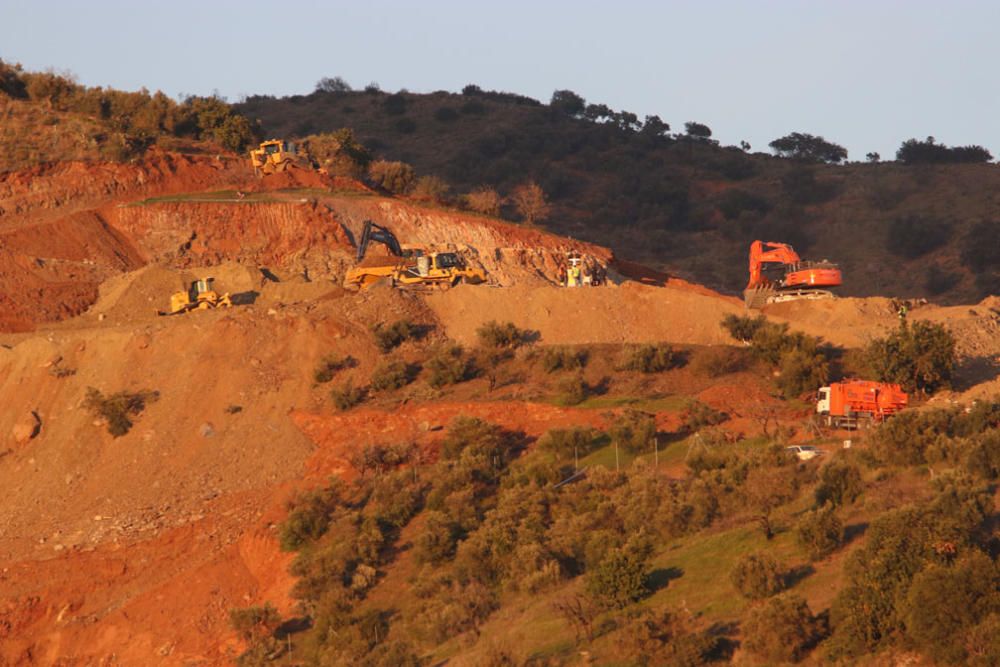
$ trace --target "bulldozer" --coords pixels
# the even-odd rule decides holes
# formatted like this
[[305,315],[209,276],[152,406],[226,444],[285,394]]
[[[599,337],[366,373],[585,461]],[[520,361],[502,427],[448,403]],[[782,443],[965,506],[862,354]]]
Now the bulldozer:
[[203,278],[191,282],[189,289],[179,291],[171,295],[169,312],[159,312],[160,315],[170,315],[181,314],[193,310],[201,310],[232,306],[232,301],[228,292],[220,296],[214,289],[214,278]]
[[[437,288],[446,289],[462,282],[473,284],[485,283],[485,273],[480,269],[468,267],[462,257],[454,252],[430,252],[420,247],[402,245],[391,231],[368,220],[364,224],[357,250],[357,266],[346,273],[345,284],[364,289],[380,281],[387,280],[395,287],[406,288]],[[390,252],[389,256],[366,258],[368,248],[373,241],[381,243]]]
[[751,244],[749,256],[749,281],[744,293],[746,308],[758,308],[767,304],[799,299],[833,298],[834,294],[828,289],[842,284],[842,275],[838,266],[825,260],[819,262],[803,261],[789,244],[756,240]]
[[250,158],[255,175],[266,175],[285,171],[292,167],[311,167],[308,156],[293,143],[278,139],[271,139],[260,143],[258,149],[250,149]]

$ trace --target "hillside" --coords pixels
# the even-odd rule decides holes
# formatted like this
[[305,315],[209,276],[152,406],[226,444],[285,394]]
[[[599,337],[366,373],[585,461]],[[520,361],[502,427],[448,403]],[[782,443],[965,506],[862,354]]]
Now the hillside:
[[839,262],[845,273],[844,295],[925,297],[952,303],[975,300],[997,291],[998,257],[978,255],[975,249],[994,244],[997,233],[994,194],[1000,176],[994,165],[905,165],[897,163],[830,165],[808,164],[665,132],[661,126],[636,121],[600,118],[598,123],[516,95],[469,89],[468,95],[447,93],[320,92],[284,98],[254,96],[235,106],[269,136],[298,137],[348,127],[379,157],[411,163],[419,174],[441,176],[460,194],[487,184],[508,195],[516,184],[532,178],[545,190],[555,209],[545,226],[557,232],[613,248],[620,255],[691,279],[727,293],[738,293],[746,283],[746,251],[754,238],[792,243],[804,257]]
[[[992,165],[920,168],[891,164],[814,167],[815,183],[793,162],[566,117],[523,98],[503,94],[391,96],[375,92],[247,101],[246,105],[287,105],[288,134],[320,132],[324,103],[352,101],[358,135],[386,158],[410,160],[421,173],[445,173],[459,189],[494,182],[502,188],[563,169],[582,190],[559,197],[549,225],[526,225],[464,209],[458,201],[379,189],[372,178],[301,168],[259,177],[219,128],[247,123],[217,99],[168,104],[155,95],[60,86],[0,65],[0,98],[19,127],[0,138],[31,147],[0,167],[0,531],[0,667],[45,666],[577,665],[992,664],[1000,663],[997,538],[1000,467],[1000,300],[974,298],[990,283],[992,250],[963,240],[990,230],[989,201],[972,186],[993,179]],[[749,317],[741,298],[744,244],[769,225],[802,247],[841,261],[856,297],[776,303]],[[366,219],[390,229],[406,244],[455,253],[487,276],[485,284],[405,290],[383,280],[362,291],[344,285]],[[815,389],[853,376],[899,381],[909,390],[909,409],[881,423],[843,430],[816,419]],[[896,282],[927,260],[961,276],[940,298],[899,313]],[[490,116],[512,137],[528,128],[537,151],[496,161],[469,153]],[[234,305],[165,316],[171,294],[209,276]],[[560,282],[571,253],[608,278],[597,286],[569,289]],[[910,214],[953,221],[946,238],[930,223],[910,235],[891,221]],[[883,239],[892,231],[911,253],[937,243],[924,260],[889,257]],[[639,218],[622,226],[590,223],[626,200]],[[135,104],[127,117],[86,111],[86,100]],[[434,123],[468,131],[464,145]],[[815,447],[813,459],[790,452],[790,446]],[[612,191],[643,182],[630,199]]]

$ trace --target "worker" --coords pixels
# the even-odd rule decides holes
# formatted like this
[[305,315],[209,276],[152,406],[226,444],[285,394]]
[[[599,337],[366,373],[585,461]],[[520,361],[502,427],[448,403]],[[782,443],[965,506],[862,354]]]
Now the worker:
[[579,287],[581,283],[581,270],[579,262],[575,262],[568,268],[567,275],[567,287]]
[[898,317],[901,323],[905,322],[908,313],[908,309],[906,303],[902,302],[898,310]]

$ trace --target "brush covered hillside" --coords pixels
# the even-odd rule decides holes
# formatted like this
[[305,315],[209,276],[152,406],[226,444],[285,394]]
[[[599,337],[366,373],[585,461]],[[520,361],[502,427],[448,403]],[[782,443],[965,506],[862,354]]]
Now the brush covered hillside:
[[[253,96],[234,106],[268,136],[301,137],[348,128],[378,157],[410,163],[419,175],[443,178],[456,198],[487,185],[507,197],[524,181],[538,182],[552,205],[551,215],[541,223],[553,231],[614,248],[617,254],[734,294],[746,284],[746,258],[750,241],[758,239],[792,243],[804,258],[838,262],[844,270],[844,294],[862,296],[885,294],[953,302],[975,300],[1000,290],[998,244],[997,196],[1000,174],[987,152],[974,146],[949,149],[931,141],[910,141],[902,162],[823,164],[844,158],[838,151],[786,151],[783,155],[808,155],[809,160],[788,159],[717,144],[701,123],[673,124],[586,102],[570,91],[556,91],[550,105],[519,95],[468,87],[461,93],[385,93],[374,87],[352,92],[341,80],[323,81],[316,93],[280,98]],[[503,214],[519,220],[512,205]],[[953,160],[977,164],[942,164]]]
[[[513,223],[495,213],[515,214],[483,190],[467,203],[448,196],[435,170],[371,140],[367,129],[325,135],[318,126],[295,128],[323,171],[304,167],[258,177],[242,151],[255,140],[255,124],[218,99],[173,102],[156,94],[87,89],[62,76],[0,68],[0,138],[12,152],[0,153],[0,594],[0,666],[627,665],[1000,665],[997,483],[1000,478],[1000,303],[995,296],[951,306],[916,302],[901,322],[894,295],[776,303],[749,316],[741,300],[680,277],[681,256],[668,276],[619,256],[643,253],[637,231],[624,249],[594,242],[605,232],[557,234],[572,218],[558,198],[546,225]],[[801,164],[661,136],[654,147],[688,199],[663,219],[716,226],[663,232],[665,238],[725,238],[716,199],[737,190],[778,199]],[[344,285],[366,220],[391,229],[402,242],[457,254],[488,281],[445,289],[398,289],[387,279],[361,291]],[[910,394],[910,408],[881,425],[846,432],[816,419],[812,395],[823,384],[854,376],[900,383]],[[922,167],[881,164],[813,168],[820,184],[842,183],[835,199],[798,205],[817,220],[844,203],[847,192],[926,177],[938,185],[990,178],[990,165]],[[476,114],[550,124],[556,144],[564,128],[607,133],[607,151],[634,154],[641,133],[575,119],[522,99],[475,93],[441,98],[481,106],[427,117],[457,127]],[[208,276],[233,305],[164,316],[173,294]],[[597,286],[569,290],[559,284],[571,252],[608,277]],[[380,121],[390,95],[352,92],[357,120]],[[403,113],[388,114],[416,152],[422,119],[407,133],[398,122],[431,98],[404,95]],[[501,190],[544,174],[514,167],[495,182]],[[931,254],[942,262],[964,252],[959,231]],[[738,178],[706,166],[724,158],[757,170]],[[744,205],[734,225],[782,220],[771,209],[748,215]],[[991,264],[980,274],[962,273],[959,289],[976,293]],[[927,193],[914,185],[890,210],[902,212]],[[611,188],[618,171],[587,177],[579,181]],[[374,243],[364,261],[395,263]],[[812,446],[822,453],[805,461],[789,448]],[[470,174],[497,163],[466,158]],[[986,223],[956,218],[956,231]]]

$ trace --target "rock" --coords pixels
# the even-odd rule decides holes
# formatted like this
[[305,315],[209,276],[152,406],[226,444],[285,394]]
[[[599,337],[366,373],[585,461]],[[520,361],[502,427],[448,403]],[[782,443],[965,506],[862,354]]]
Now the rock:
[[42,423],[38,413],[33,411],[20,419],[14,426],[11,433],[16,444],[24,444],[38,436]]
[[209,422],[204,422],[199,428],[199,434],[203,437],[212,437],[215,433],[213,424]]

